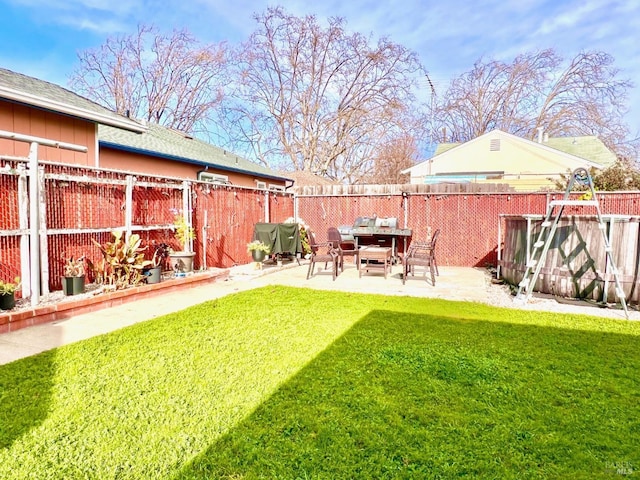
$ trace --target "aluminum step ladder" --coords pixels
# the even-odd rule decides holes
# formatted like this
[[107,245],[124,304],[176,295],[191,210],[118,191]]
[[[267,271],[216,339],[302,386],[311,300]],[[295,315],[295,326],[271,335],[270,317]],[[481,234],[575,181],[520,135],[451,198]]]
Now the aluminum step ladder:
[[[615,281],[615,292],[624,310],[626,318],[628,318],[628,312],[625,295],[620,283],[617,269],[612,256],[612,249],[606,231],[606,225],[602,218],[598,201],[592,179],[587,169],[581,167],[573,171],[562,200],[553,200],[548,203],[546,215],[541,225],[540,231],[527,261],[526,268],[522,279],[518,286],[518,291],[515,298],[515,302],[527,303],[530,298],[546,258],[549,249],[554,237],[561,216],[565,206],[588,206],[595,207],[597,214],[598,226],[603,236],[606,254],[606,260]],[[590,193],[585,194],[578,200],[569,200],[572,190],[576,184],[589,187]]]

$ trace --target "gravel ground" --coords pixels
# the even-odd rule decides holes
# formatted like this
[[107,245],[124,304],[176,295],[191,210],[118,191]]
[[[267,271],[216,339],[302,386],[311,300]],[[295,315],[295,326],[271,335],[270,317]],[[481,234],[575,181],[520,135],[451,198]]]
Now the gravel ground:
[[[582,300],[561,298],[548,294],[534,293],[527,303],[523,304],[515,301],[515,297],[511,294],[510,287],[506,285],[497,284],[493,283],[491,274],[487,272],[486,292],[487,296],[486,303],[494,306],[534,311],[545,311],[563,313],[570,313],[590,315],[620,319],[626,319],[624,311],[620,305],[607,305],[597,304]],[[636,310],[638,306],[634,305],[628,308],[628,316],[629,320],[640,320],[640,311]]]

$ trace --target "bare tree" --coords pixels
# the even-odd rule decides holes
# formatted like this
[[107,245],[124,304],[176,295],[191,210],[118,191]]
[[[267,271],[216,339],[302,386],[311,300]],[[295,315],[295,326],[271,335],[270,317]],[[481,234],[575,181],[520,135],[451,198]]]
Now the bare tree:
[[225,44],[201,46],[192,35],[185,31],[175,31],[170,35],[162,35],[151,26],[139,26],[135,34],[109,39],[101,47],[79,53],[80,64],[71,77],[70,84],[76,91],[114,111],[191,133],[199,127],[203,128],[209,118],[210,110],[221,102],[226,49]]
[[417,139],[412,136],[405,134],[393,139],[389,143],[378,150],[377,154],[373,159],[373,169],[370,175],[365,178],[365,182],[373,184],[397,184],[408,183],[409,178],[409,174],[402,174],[401,171],[412,166],[418,161],[420,156]]
[[273,166],[278,163],[288,169],[312,171],[336,180],[357,182],[371,171],[371,158],[405,127],[403,119],[414,101],[413,91],[423,70],[414,53],[383,38],[373,47],[368,37],[345,32],[343,19],[331,18],[325,29],[317,23],[315,16],[300,18],[286,14],[282,8],[270,8],[263,14],[255,17],[259,26],[237,53],[233,64],[238,82],[228,95],[221,113],[227,121],[228,134],[237,150],[243,144],[252,149],[253,155],[266,165]]
[[453,80],[445,93],[437,101],[433,114],[436,137],[441,141],[467,141],[496,128],[531,139],[535,138],[540,127],[551,136],[596,135],[610,148],[620,155],[629,155],[629,150],[634,148],[633,142],[629,140],[629,128],[624,121],[625,108],[628,91],[632,85],[630,81],[618,78],[619,71],[613,66],[614,59],[604,52],[583,52],[574,57],[567,66],[563,67],[563,59],[550,49],[521,55],[510,64],[494,61],[478,61],[472,70]]

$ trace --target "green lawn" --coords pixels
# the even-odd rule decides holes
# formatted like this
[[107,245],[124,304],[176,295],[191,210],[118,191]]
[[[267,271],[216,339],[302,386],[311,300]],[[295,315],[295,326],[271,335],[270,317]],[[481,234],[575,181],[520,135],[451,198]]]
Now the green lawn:
[[230,296],[170,315],[0,367],[0,479],[169,479],[206,478],[252,479],[511,478],[618,478],[640,472],[640,323],[589,317],[500,309],[477,304],[413,298],[364,295],[282,287],[267,287]]

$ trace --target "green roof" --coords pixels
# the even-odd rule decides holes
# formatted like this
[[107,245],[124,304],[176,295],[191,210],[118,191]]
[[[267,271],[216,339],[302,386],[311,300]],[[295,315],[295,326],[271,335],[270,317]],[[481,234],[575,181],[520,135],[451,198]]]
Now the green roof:
[[616,159],[616,155],[612,151],[608,149],[600,139],[595,136],[581,136],[577,137],[560,137],[550,138],[542,144],[549,147],[605,166],[615,163]]
[[172,160],[214,167],[218,169],[258,175],[276,179],[288,179],[277,172],[230,152],[190,136],[184,133],[155,124],[149,123],[145,133],[137,133],[104,125],[99,125],[98,135],[100,145],[132,152],[167,158]]
[[442,143],[438,144],[433,156],[435,156],[434,157],[454,148],[462,144],[458,142],[459,143]]

